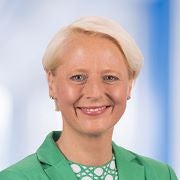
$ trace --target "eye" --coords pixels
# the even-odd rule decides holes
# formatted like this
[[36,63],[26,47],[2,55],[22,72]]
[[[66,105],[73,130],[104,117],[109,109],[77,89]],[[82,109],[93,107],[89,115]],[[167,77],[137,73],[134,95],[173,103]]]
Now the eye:
[[78,75],[73,75],[73,76],[69,78],[72,80],[78,82],[82,82],[86,80],[87,78],[87,76],[82,74],[76,74]]
[[103,80],[107,82],[111,82],[118,81],[120,79],[116,76],[112,75],[105,75],[103,78]]

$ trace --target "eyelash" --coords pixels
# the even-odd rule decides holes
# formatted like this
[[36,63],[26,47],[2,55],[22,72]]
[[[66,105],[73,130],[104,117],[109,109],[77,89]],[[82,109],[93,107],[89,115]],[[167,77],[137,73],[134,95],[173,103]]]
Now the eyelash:
[[[105,75],[103,78],[104,81],[113,82],[114,81],[118,81],[120,79],[116,76],[112,75]],[[108,78],[110,79],[107,79]]]
[[78,75],[73,75],[70,79],[74,81],[81,82],[86,80],[87,78],[87,76],[82,74],[76,74]]
[[[88,76],[86,75],[80,74],[76,74],[78,75],[73,75],[73,76],[69,78],[72,80],[78,82],[85,82],[87,80]],[[112,75],[105,75],[104,77],[103,75],[103,79],[102,77],[103,81],[108,82],[112,82],[117,81],[120,79],[116,76]]]

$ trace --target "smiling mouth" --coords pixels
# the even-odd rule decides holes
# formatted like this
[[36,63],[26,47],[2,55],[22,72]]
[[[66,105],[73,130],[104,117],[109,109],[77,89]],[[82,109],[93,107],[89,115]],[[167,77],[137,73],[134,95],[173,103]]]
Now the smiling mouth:
[[94,116],[99,115],[103,113],[108,109],[111,107],[109,106],[94,106],[90,107],[78,107],[78,109],[80,109],[82,113],[87,114],[85,115],[90,115]]

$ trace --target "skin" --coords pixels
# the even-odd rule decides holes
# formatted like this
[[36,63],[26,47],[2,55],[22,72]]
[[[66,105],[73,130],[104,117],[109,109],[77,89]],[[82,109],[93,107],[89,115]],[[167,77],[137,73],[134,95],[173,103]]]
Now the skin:
[[131,92],[132,84],[132,79],[129,79],[128,70],[125,61],[124,56],[117,45],[110,40],[103,37],[91,36],[83,34],[77,34],[76,36],[72,36],[69,44],[68,42],[64,48],[63,53],[59,54],[59,59],[60,63],[54,74],[50,70],[48,74],[49,92],[55,99],[61,112],[63,121],[63,128],[62,135],[56,143],[60,149],[69,160],[86,165],[100,165],[104,164],[112,158],[112,135],[114,126],[119,120],[125,111],[127,99]]

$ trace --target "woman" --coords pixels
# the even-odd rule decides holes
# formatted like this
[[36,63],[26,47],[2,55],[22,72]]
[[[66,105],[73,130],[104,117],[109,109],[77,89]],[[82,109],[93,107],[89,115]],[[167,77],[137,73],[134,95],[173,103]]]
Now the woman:
[[174,172],[169,166],[156,161],[136,154],[116,145],[112,140],[112,136],[114,127],[123,114],[126,108],[126,102],[131,96],[131,91],[133,83],[139,73],[143,59],[141,53],[132,38],[117,24],[110,20],[98,17],[85,17],[60,30],[49,45],[43,59],[43,65],[47,75],[50,96],[55,102],[56,110],[61,112],[63,121],[63,128],[62,132],[54,132],[50,133],[35,154],[29,156],[23,160],[1,172],[0,177],[1,180],[17,179],[22,180],[28,179],[33,180],[64,180],[79,179],[84,180],[99,179],[112,180],[110,179],[121,180],[176,180],[177,178]]

